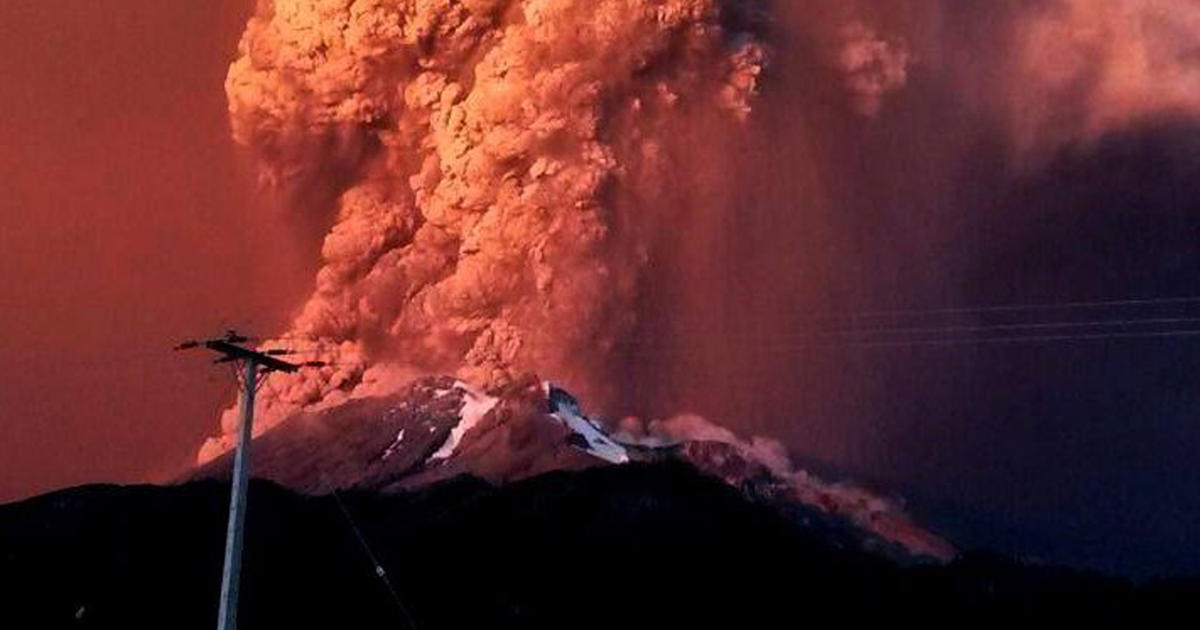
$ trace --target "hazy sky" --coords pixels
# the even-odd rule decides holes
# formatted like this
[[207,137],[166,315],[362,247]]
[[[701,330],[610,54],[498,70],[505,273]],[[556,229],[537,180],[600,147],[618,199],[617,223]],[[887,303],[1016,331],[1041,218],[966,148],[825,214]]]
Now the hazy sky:
[[253,206],[253,186],[229,139],[222,83],[249,8],[247,2],[124,0],[119,3],[40,1],[0,3],[0,318],[0,501],[84,481],[159,478],[190,460],[203,435],[214,430],[217,406],[228,402],[227,374],[199,360],[169,351],[176,338],[215,332],[224,322],[276,327],[308,283],[307,273],[298,274],[294,244],[264,228],[272,223]]

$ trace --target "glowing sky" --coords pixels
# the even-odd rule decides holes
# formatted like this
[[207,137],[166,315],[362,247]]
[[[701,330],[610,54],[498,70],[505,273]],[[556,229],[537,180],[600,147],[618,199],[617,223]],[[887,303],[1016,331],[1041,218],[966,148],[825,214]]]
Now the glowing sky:
[[[1126,571],[1200,570],[1200,550],[1191,534],[1200,515],[1200,423],[1195,422],[1200,345],[1186,341],[852,352],[811,349],[800,343],[818,312],[1200,294],[1200,82],[1193,45],[1199,12],[1178,0],[989,3],[777,1],[771,69],[745,134],[716,134],[705,124],[673,134],[692,157],[663,172],[664,202],[686,219],[657,234],[655,260],[636,299],[637,325],[615,378],[624,412],[655,414],[695,411],[746,431],[779,436],[803,458],[896,489],[959,540]],[[254,158],[231,141],[224,81],[252,8],[249,2],[128,0],[117,11],[106,3],[51,0],[0,3],[0,501],[83,482],[164,480],[189,462],[231,399],[225,372],[168,351],[175,341],[236,325],[267,335],[284,331],[311,292],[332,210],[296,215],[256,190]]]
[[0,348],[4,375],[0,393],[0,497],[8,499],[55,487],[99,479],[134,480],[167,475],[188,460],[227,389],[205,365],[166,352],[177,337],[209,332],[226,321],[270,325],[282,316],[272,303],[297,299],[286,287],[296,263],[287,237],[267,232],[248,207],[253,186],[230,144],[221,83],[246,10],[240,2],[123,2],[119,12],[107,4],[65,1],[4,3],[0,8],[0,212]]

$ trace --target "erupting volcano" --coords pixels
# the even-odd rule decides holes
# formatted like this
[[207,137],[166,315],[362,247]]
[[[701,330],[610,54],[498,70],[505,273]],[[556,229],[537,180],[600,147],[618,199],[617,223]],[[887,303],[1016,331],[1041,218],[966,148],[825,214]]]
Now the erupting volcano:
[[[782,72],[794,78],[800,66],[838,83],[843,103],[869,129],[890,99],[902,97],[919,67],[955,94],[965,112],[1001,135],[1014,173],[1042,163],[1063,146],[1085,146],[1109,132],[1200,109],[1199,73],[1192,62],[1187,34],[1200,17],[1195,7],[1175,0],[1099,3],[1077,0],[972,13],[934,2],[893,10],[864,3],[819,2],[779,7],[763,0],[372,0],[281,0],[261,3],[245,30],[225,84],[234,139],[255,155],[263,181],[285,199],[294,219],[328,224],[314,290],[287,330],[269,344],[290,347],[331,366],[278,380],[262,397],[260,432],[301,410],[338,404],[350,398],[390,393],[420,375],[452,374],[486,391],[531,374],[560,382],[600,409],[650,415],[688,411],[723,373],[713,364],[754,362],[738,343],[750,328],[766,334],[794,334],[788,308],[819,308],[813,275],[839,273],[843,255],[821,251],[820,230],[774,210],[754,223],[740,219],[740,204],[710,197],[754,197],[754,174],[736,186],[704,180],[736,178],[735,138],[763,134],[749,129],[776,44],[785,50]],[[971,136],[961,129],[920,156],[950,178]],[[820,142],[821,111],[800,102],[796,117],[767,123],[795,122],[787,142],[803,146]],[[778,275],[782,298],[729,298],[740,280]],[[236,415],[230,410],[198,456],[202,463],[229,449]],[[829,170],[853,182],[854,168],[804,158],[788,167],[800,176]],[[810,186],[807,198],[786,200],[812,213],[842,192]],[[988,75],[940,50],[957,45],[992,68]],[[708,378],[668,355],[693,346]],[[952,30],[957,22],[982,34],[971,42]],[[780,221],[791,227],[766,233],[753,225]],[[813,232],[812,240],[787,244],[797,231]],[[777,41],[784,24],[800,42]],[[929,189],[916,194],[913,203],[942,194]],[[665,393],[672,375],[680,392]]]
[[[656,231],[689,219],[664,208],[661,192],[678,151],[671,136],[687,124],[737,124],[748,115],[768,53],[758,39],[765,19],[757,2],[710,0],[567,2],[551,0],[446,0],[429,2],[282,1],[264,4],[248,26],[226,82],[235,138],[257,154],[265,179],[289,190],[298,211],[325,213],[324,200],[334,199],[335,218],[324,243],[315,291],[280,342],[334,365],[277,383],[263,402],[264,430],[304,407],[335,404],[352,396],[387,392],[419,373],[452,373],[482,388],[497,388],[528,372],[555,378],[600,403],[614,396],[608,380],[619,369],[620,342],[634,325],[633,305]],[[234,414],[222,419],[223,436],[204,445],[202,461],[228,449]]]
[[[619,376],[638,348],[632,342],[651,272],[679,263],[660,245],[659,232],[693,224],[704,209],[682,205],[670,187],[689,162],[697,125],[718,137],[739,134],[753,107],[769,57],[766,6],[752,0],[500,0],[443,2],[278,2],[264,4],[248,25],[226,83],[235,138],[257,156],[264,180],[284,192],[295,212],[333,213],[315,289],[288,331],[262,347],[290,347],[328,366],[277,376],[262,397],[258,475],[310,492],[417,488],[466,473],[505,483],[548,471],[679,458],[762,495],[828,512],[870,538],[920,556],[952,557],[950,546],[915,526],[891,503],[848,485],[827,484],[793,467],[784,447],[773,439],[744,439],[693,414],[647,422],[633,416],[616,423],[589,419],[566,389],[531,384],[550,377],[601,409],[624,397]],[[844,72],[851,106],[867,118],[877,113],[885,96],[903,85],[910,56],[903,41],[885,39],[860,21],[843,28],[831,61]],[[209,440],[200,451],[201,477],[227,471],[237,415],[230,409],[222,420],[223,436]],[[716,142],[700,159],[722,161]]]
[[[851,266],[865,288],[957,283],[959,259],[938,226],[956,223],[958,198],[1035,173],[1061,155],[1090,150],[1106,137],[1200,111],[1200,81],[1188,34],[1200,18],[1194,6],[1173,0],[1101,3],[1073,0],[969,11],[939,2],[889,6],[816,0],[801,5],[742,0],[278,0],[261,2],[246,27],[225,84],[234,140],[254,156],[262,183],[288,207],[281,220],[324,225],[314,289],[286,330],[259,347],[288,349],[326,366],[275,377],[259,398],[256,435],[361,400],[393,399],[427,378],[453,378],[475,397],[501,400],[530,382],[554,381],[608,419],[595,421],[601,436],[660,439],[734,444],[788,479],[797,474],[781,441],[759,437],[744,439],[691,411],[750,435],[786,421],[781,440],[794,445],[806,436],[799,413],[821,413],[824,399],[860,397],[864,376],[837,377],[817,350],[809,353],[802,311],[821,310]],[[906,233],[921,233],[937,276],[899,270],[883,255],[871,265],[834,237],[834,223],[881,223],[880,242],[888,241],[887,220],[913,210]],[[884,148],[923,162],[924,176],[876,172],[859,155]],[[196,457],[203,466],[231,451],[238,414],[229,408]],[[961,190],[951,185],[981,145],[1001,174],[967,179]],[[910,113],[951,99],[957,106],[943,124]],[[475,428],[466,421],[430,445],[447,450]],[[433,474],[448,462],[425,455],[409,474]],[[782,169],[798,182],[786,188],[766,179]],[[887,116],[894,101],[910,111],[898,124]]]
[[[1200,592],[1199,515],[1200,240],[1200,1],[1181,0],[128,0],[120,10],[83,3],[0,3],[0,89],[7,112],[0,119],[0,356],[4,357],[1,460],[0,577],[8,596],[0,625],[119,627],[232,627],[239,617],[256,627],[762,627],[830,615],[860,623],[1041,623],[1059,611],[1098,625],[1186,613]],[[237,368],[240,402],[233,407],[227,382],[169,347]],[[93,485],[43,491],[102,480],[162,486]]]

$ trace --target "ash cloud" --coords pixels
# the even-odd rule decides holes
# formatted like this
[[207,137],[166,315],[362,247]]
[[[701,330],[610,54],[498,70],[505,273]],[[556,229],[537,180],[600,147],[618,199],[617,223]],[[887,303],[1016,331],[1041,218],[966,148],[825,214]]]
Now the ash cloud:
[[1110,2],[1063,0],[1042,3],[1020,16],[1014,27],[1011,78],[1005,82],[1007,114],[1011,120],[1013,138],[1019,149],[1081,141],[1092,142],[1111,131],[1160,116],[1173,114],[1194,115],[1200,107],[1200,47],[1197,43],[1200,32],[1200,5],[1186,0],[1117,0]]
[[884,39],[873,28],[857,20],[844,27],[841,33],[842,44],[838,57],[839,68],[845,73],[846,87],[855,109],[863,116],[872,117],[878,115],[883,106],[885,95],[905,87],[909,69],[914,60],[904,38]]
[[[226,85],[234,138],[254,151],[268,183],[297,192],[297,209],[331,218],[313,294],[280,341],[336,365],[274,382],[263,403],[263,430],[298,409],[387,390],[415,374],[447,371],[486,387],[531,371],[560,382],[606,413],[668,417],[688,409],[753,432],[768,424],[787,441],[830,439],[794,426],[822,422],[819,400],[849,394],[857,384],[797,342],[802,314],[860,302],[863,294],[930,296],[953,303],[954,272],[935,268],[978,203],[1067,149],[1081,150],[1110,134],[1162,118],[1200,115],[1200,6],[1186,0],[1039,0],[1019,2],[661,0],[277,0],[264,2],[248,25]],[[206,444],[203,459],[229,446],[224,435]],[[222,431],[230,436],[234,414],[225,414]]]
[[[670,161],[669,128],[710,113],[734,126],[749,113],[767,53],[755,34],[762,16],[755,2],[715,0],[279,0],[263,3],[248,25],[226,83],[234,138],[255,150],[267,181],[285,186],[333,171],[347,174],[337,185],[333,224],[324,241],[315,291],[281,341],[334,364],[331,368],[278,380],[264,398],[264,428],[306,405],[333,404],[358,390],[394,380],[392,372],[453,372],[474,383],[495,387],[528,370],[550,375],[597,399],[604,400],[603,374],[616,341],[633,326],[632,302],[647,253],[659,177]],[[203,460],[227,447],[234,418],[228,412],[222,423],[225,436],[210,441],[200,454]]]

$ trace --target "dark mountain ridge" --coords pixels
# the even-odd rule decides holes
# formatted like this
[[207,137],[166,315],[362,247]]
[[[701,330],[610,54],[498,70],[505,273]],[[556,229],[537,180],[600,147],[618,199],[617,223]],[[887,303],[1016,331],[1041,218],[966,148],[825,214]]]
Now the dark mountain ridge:
[[[966,554],[949,563],[904,564],[842,543],[835,527],[814,511],[812,527],[681,463],[658,463],[555,472],[500,486],[466,476],[405,493],[346,492],[337,496],[306,496],[260,480],[251,484],[241,615],[242,627],[407,627],[410,621],[420,628],[513,627],[753,627],[824,619],[914,621],[929,625],[1042,621],[1061,614],[1103,626],[1168,618],[1200,595],[1200,583],[1176,582],[1142,585],[1061,569],[1023,565],[994,556]],[[210,627],[214,623],[228,487],[213,480],[168,487],[84,486],[0,507],[0,581],[4,583],[6,627]],[[394,586],[404,611],[383,585],[345,515],[349,513]]]
[[[908,517],[898,504],[849,483],[829,483],[793,466],[781,446],[761,439],[746,440],[696,417],[667,427],[614,427],[587,417],[569,393],[534,378],[493,393],[444,377],[419,380],[391,396],[360,399],[293,417],[254,438],[240,615],[242,628],[749,627],[826,621],[993,625],[1038,622],[1060,614],[1101,627],[1168,618],[1200,595],[1200,582],[1159,582],[1140,585],[1087,573],[1017,562],[994,555],[961,553]],[[0,507],[0,594],[6,628],[108,627],[205,628],[215,623],[232,460],[228,453],[192,471],[174,486],[83,486]]]

